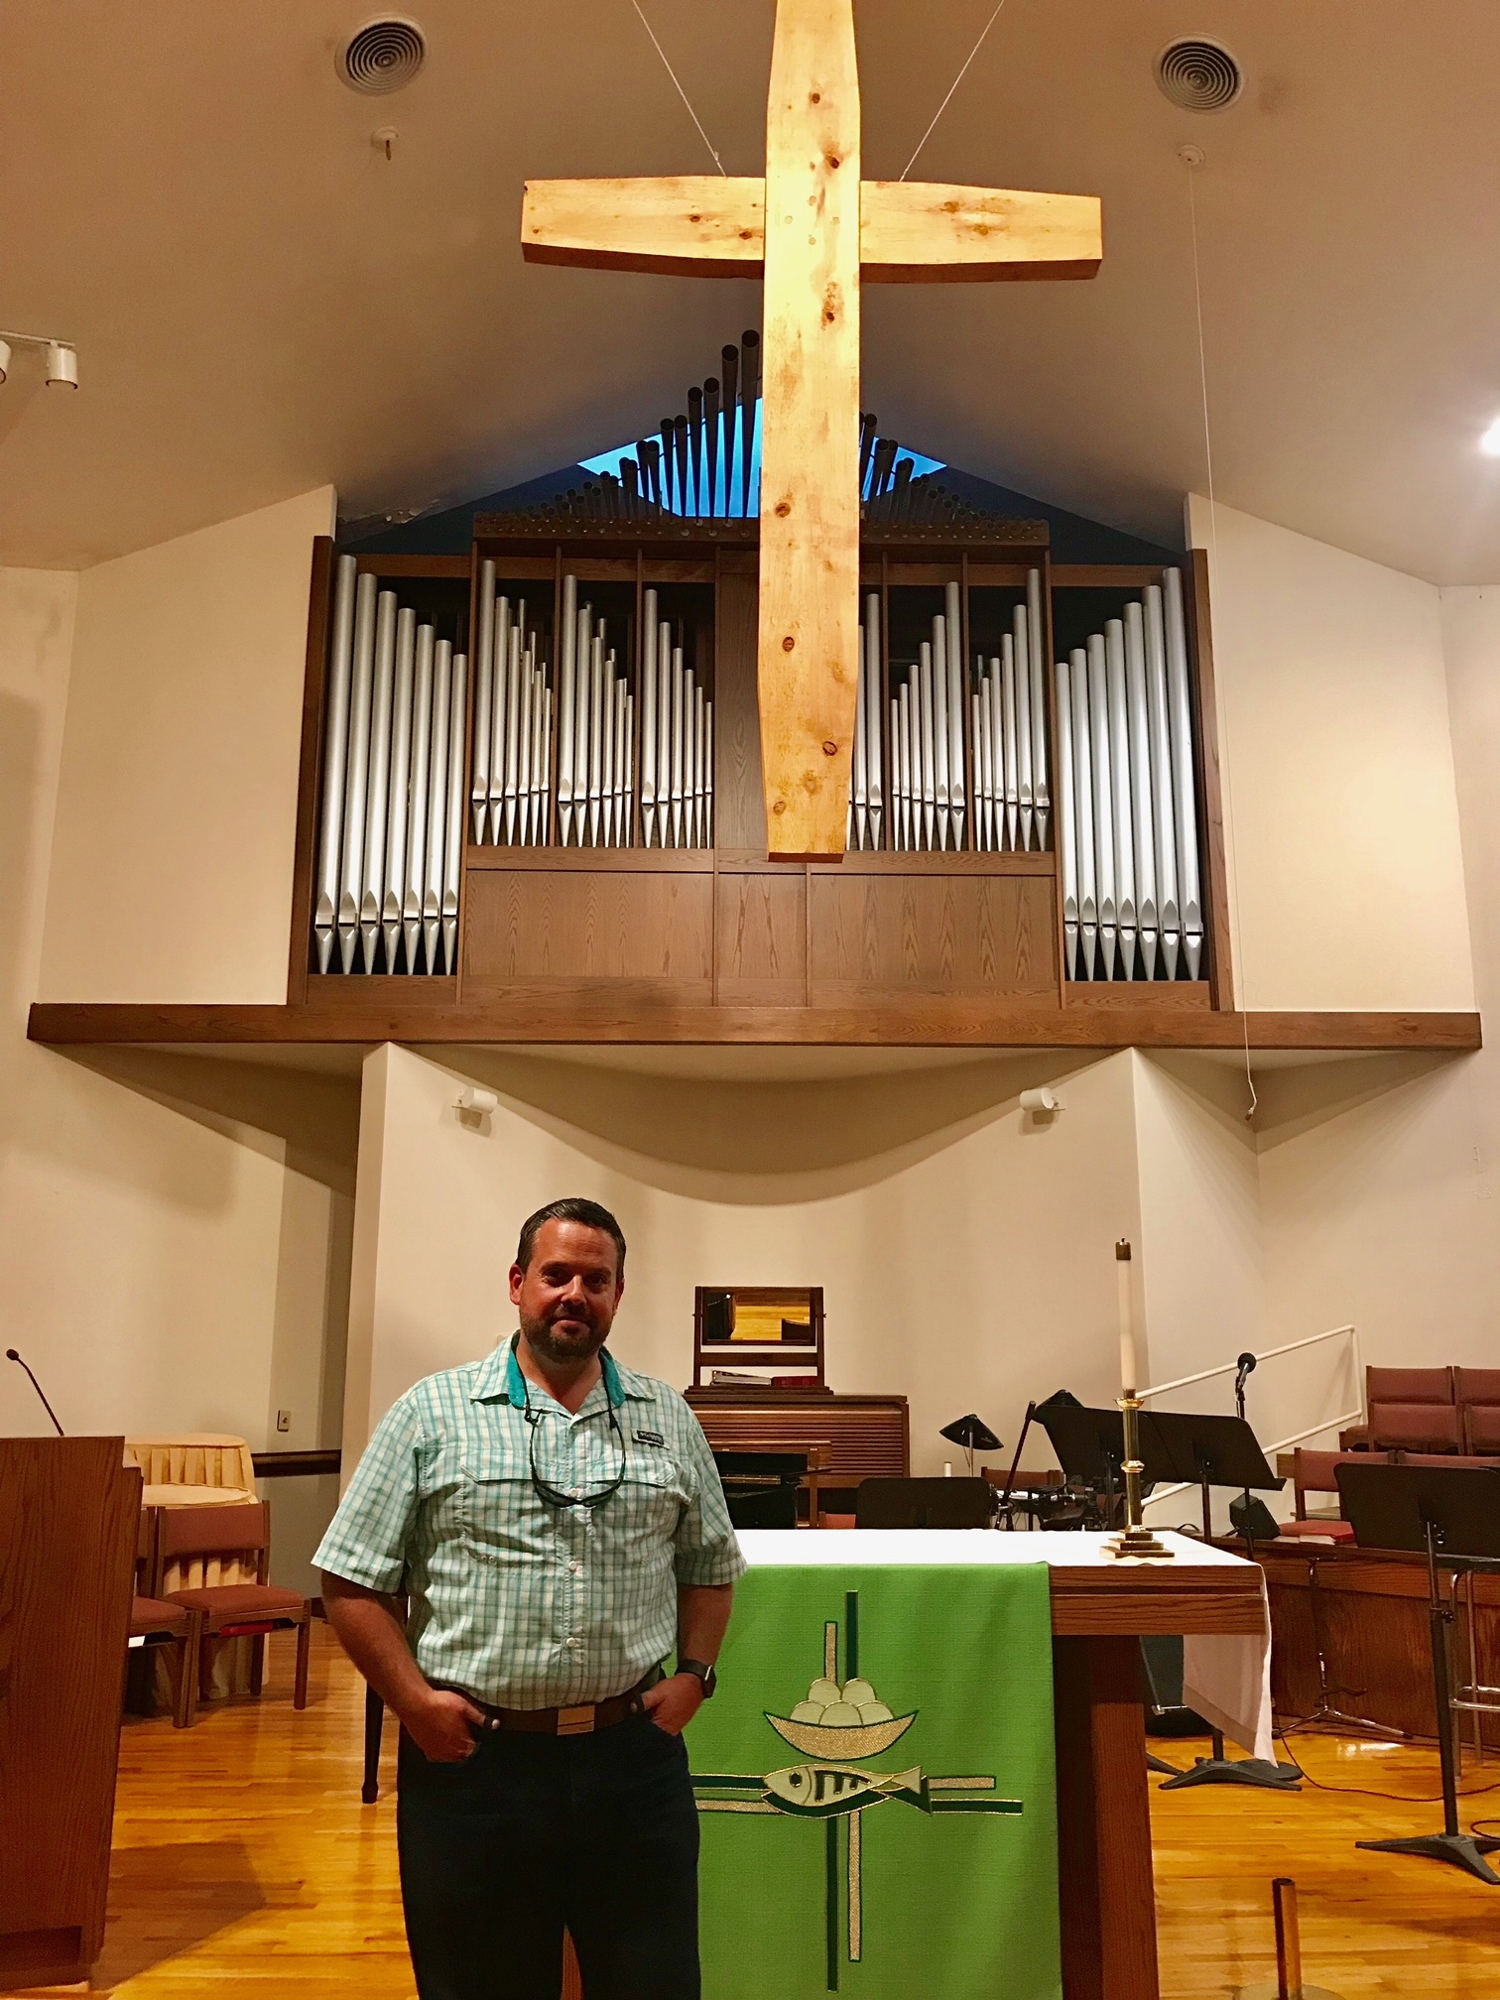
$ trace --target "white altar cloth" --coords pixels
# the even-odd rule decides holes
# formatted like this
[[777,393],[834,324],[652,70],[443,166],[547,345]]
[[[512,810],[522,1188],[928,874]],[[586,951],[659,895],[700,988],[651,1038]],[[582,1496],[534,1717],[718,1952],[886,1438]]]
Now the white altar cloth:
[[[1102,1567],[1118,1574],[1123,1568],[1148,1566],[1170,1571],[1176,1562],[1199,1568],[1226,1566],[1254,1567],[1243,1558],[1177,1533],[1158,1531],[1158,1538],[1174,1552],[1174,1562],[1124,1565],[1106,1552],[1112,1537],[1103,1533],[972,1530],[760,1530],[739,1530],[739,1542],[750,1566],[876,1565],[891,1566],[1042,1563],[1061,1569]],[[1262,1576],[1263,1628],[1261,1634],[1185,1634],[1184,1639],[1184,1702],[1253,1756],[1274,1760],[1270,1679],[1271,1646],[1269,1613]]]

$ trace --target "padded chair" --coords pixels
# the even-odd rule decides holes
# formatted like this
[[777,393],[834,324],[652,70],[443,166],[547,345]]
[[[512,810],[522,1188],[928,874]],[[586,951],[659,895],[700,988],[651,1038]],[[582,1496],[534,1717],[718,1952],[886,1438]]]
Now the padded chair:
[[1339,1514],[1309,1514],[1306,1503],[1307,1493],[1338,1493],[1336,1467],[1343,1463],[1369,1463],[1374,1456],[1389,1457],[1367,1451],[1348,1453],[1315,1450],[1299,1447],[1293,1453],[1294,1521],[1279,1523],[1279,1536],[1283,1539],[1325,1538],[1337,1542],[1354,1540],[1354,1530]]
[[202,1614],[202,1629],[197,1649],[198,1680],[202,1697],[207,1698],[215,1642],[229,1637],[253,1637],[250,1677],[250,1694],[258,1696],[263,1687],[265,1638],[273,1629],[295,1628],[297,1632],[294,1707],[306,1707],[312,1605],[306,1595],[268,1584],[269,1544],[268,1508],[261,1501],[244,1504],[162,1509],[159,1536],[160,1568],[196,1561],[221,1565],[228,1559],[253,1559],[256,1581],[212,1584],[164,1591],[165,1600]]
[[1391,1402],[1371,1405],[1368,1426],[1370,1447],[1375,1450],[1399,1450],[1432,1454],[1461,1453],[1464,1448],[1462,1412],[1454,1405]]
[[173,1723],[178,1729],[192,1725],[196,1708],[196,1678],[202,1626],[202,1612],[154,1596],[158,1559],[159,1509],[141,1508],[135,1571],[135,1583],[128,1637],[142,1640],[146,1649],[170,1644],[174,1647],[173,1686]]
[[[1387,1406],[1399,1406],[1404,1410],[1416,1405],[1456,1405],[1455,1370],[1451,1367],[1412,1369],[1382,1368],[1367,1365],[1365,1406],[1368,1414],[1366,1424],[1340,1432],[1340,1450],[1366,1450],[1380,1447],[1375,1431],[1377,1418]],[[1429,1449],[1425,1436],[1420,1444],[1414,1442],[1412,1448]]]
[[995,1493],[984,1478],[866,1478],[856,1491],[856,1526],[860,1529],[990,1528],[995,1515]]

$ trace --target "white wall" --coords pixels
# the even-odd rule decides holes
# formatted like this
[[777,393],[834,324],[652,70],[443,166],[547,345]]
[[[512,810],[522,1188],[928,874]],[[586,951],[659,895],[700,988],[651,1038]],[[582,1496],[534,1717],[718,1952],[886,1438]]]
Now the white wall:
[[1209,555],[1220,747],[1234,923],[1232,942],[1237,1000],[1254,1009],[1471,1009],[1474,993],[1438,590],[1433,586],[1194,495],[1188,501],[1188,537]]
[[485,1131],[465,1129],[452,1104],[462,1076],[417,1054],[391,1047],[367,1059],[345,1433],[346,1471],[381,1413],[417,1377],[482,1354],[515,1324],[504,1286],[520,1220],[547,1199],[587,1193],[617,1210],[631,1245],[616,1345],[622,1359],[684,1387],[691,1379],[692,1290],[697,1283],[820,1283],[825,1287],[830,1381],[840,1391],[904,1392],[911,1400],[913,1469],[934,1472],[955,1452],[936,1432],[971,1407],[1012,1441],[1027,1398],[1067,1385],[1085,1397],[1114,1393],[1117,1356],[1113,1241],[1137,1231],[1132,1057],[1120,1054],[1066,1076],[1067,1111],[1046,1131],[1022,1117],[1015,1096],[1039,1065],[992,1062],[946,1071],[794,1086],[717,1084],[617,1074],[563,1062],[495,1055],[465,1064],[503,1093]]
[[312,541],[333,529],[334,489],[325,488],[95,567],[81,576],[39,998],[78,1001],[283,1001],[285,995]]
[[[123,1050],[71,1058],[26,1041],[26,1014],[39,978],[51,837],[69,696],[69,664],[78,581],[73,575],[0,570],[0,1191],[0,1299],[6,1336],[31,1362],[69,1430],[104,1432],[227,1428],[261,1446],[336,1443],[341,1423],[342,1359],[358,1104],[355,1079],[305,1076],[159,1052]],[[49,1427],[20,1370],[0,1363],[0,1432],[30,1434]],[[276,1408],[292,1408],[292,1432],[274,1433]]]

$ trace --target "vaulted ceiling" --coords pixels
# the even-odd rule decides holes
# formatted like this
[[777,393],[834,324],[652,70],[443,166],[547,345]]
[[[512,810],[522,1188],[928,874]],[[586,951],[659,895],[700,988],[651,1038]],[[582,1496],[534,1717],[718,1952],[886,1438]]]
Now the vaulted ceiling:
[[[18,0],[0,16],[0,324],[76,340],[84,387],[50,391],[21,363],[0,393],[0,560],[84,564],[332,480],[348,514],[421,507],[514,483],[639,432],[759,313],[756,286],[525,267],[516,244],[523,177],[713,170],[630,0],[401,0],[429,38],[424,72],[389,98],[355,96],[334,73],[340,39],[378,10],[362,1]],[[920,177],[1102,194],[1107,261],[1093,284],[873,288],[866,296],[864,401],[902,439],[1010,486],[1158,540],[1175,535],[1183,490],[1207,483],[1184,142],[1206,153],[1196,178],[1214,477],[1218,498],[1357,552],[1440,581],[1500,579],[1500,462],[1478,454],[1477,437],[1500,407],[1500,12],[1490,0],[1008,0],[916,165]],[[897,177],[991,12],[994,0],[857,0],[867,176]],[[641,0],[727,170],[758,173],[773,0]],[[1170,37],[1194,31],[1224,39],[1249,75],[1241,102],[1212,118],[1176,111],[1155,88],[1152,58]],[[391,160],[370,139],[385,125],[397,130]]]

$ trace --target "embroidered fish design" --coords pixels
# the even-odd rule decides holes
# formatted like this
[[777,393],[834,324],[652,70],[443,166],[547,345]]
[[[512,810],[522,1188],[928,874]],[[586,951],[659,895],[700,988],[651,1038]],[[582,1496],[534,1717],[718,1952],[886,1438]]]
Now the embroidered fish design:
[[902,1772],[872,1773],[846,1764],[810,1762],[767,1773],[763,1780],[766,1799],[777,1811],[824,1819],[853,1813],[892,1798],[902,1799],[924,1811],[931,1811],[926,1779],[919,1766]]

